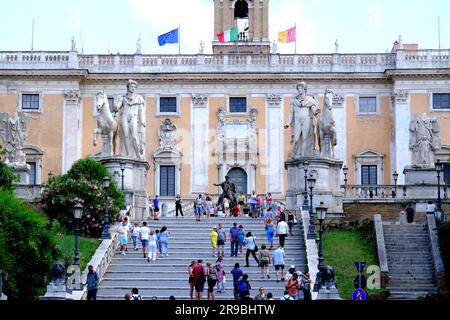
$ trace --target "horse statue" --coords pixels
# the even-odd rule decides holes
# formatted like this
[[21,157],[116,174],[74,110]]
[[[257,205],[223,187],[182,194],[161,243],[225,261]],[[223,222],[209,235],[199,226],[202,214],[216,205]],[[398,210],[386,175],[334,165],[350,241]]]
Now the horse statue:
[[102,153],[102,157],[107,156],[111,156],[117,154],[117,148],[118,124],[118,120],[116,120],[116,112],[113,117],[111,113],[107,96],[103,90],[97,92],[96,97],[96,109],[98,114],[96,117],[97,123],[97,127],[94,131],[93,143],[95,147],[97,144],[97,135],[101,133],[103,141]]
[[323,112],[320,123],[320,129],[321,151],[321,156],[333,159],[335,158],[334,152],[334,148],[337,144],[337,136],[335,126],[335,122],[333,118],[332,110],[333,96],[334,96],[332,90],[326,89],[325,91]]

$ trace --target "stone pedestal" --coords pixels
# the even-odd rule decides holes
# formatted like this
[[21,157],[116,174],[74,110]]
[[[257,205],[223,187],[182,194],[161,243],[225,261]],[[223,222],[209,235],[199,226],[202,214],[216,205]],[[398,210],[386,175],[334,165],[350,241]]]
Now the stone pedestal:
[[146,180],[147,172],[150,166],[147,161],[114,156],[115,157],[105,157],[100,160],[116,180],[119,189],[121,189],[122,183],[122,173],[120,165],[121,161],[125,163],[124,178],[125,205],[131,205],[130,216],[133,221],[143,221],[149,216],[146,186]]
[[[328,209],[328,213],[331,214],[343,215],[343,193],[340,187],[340,171],[344,162],[330,159],[308,158],[295,160],[289,160],[285,162],[285,167],[288,171],[288,188],[286,194],[286,204],[288,209],[294,209],[302,207],[304,196],[304,162],[308,160],[308,177],[312,174],[317,181],[313,190],[313,208],[319,206],[321,201]],[[308,189],[308,200],[309,198],[309,187]]]
[[12,167],[13,173],[19,176],[19,181],[15,182],[19,185],[28,185],[29,183],[30,166],[26,164],[22,164],[24,165],[13,165]]
[[63,283],[63,285],[55,285],[54,283],[50,283],[47,287],[47,290],[44,296],[40,297],[40,300],[67,300],[69,297],[69,293],[68,295],[66,287]]
[[328,289],[324,288],[320,288],[318,293],[317,296],[316,300],[342,300],[342,298],[340,297],[338,292],[335,286],[333,286]]
[[[430,199],[437,198],[437,173],[434,167],[430,168],[424,168],[409,166],[404,168],[403,172],[405,176],[405,184],[407,188],[407,194],[408,198],[423,199]],[[444,195],[442,187],[443,179],[443,174],[441,174],[441,197],[444,198]]]

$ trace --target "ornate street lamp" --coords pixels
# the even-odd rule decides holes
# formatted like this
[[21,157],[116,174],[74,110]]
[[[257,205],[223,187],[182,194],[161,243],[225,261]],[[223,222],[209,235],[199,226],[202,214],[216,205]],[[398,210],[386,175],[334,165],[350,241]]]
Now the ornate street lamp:
[[437,192],[438,197],[437,202],[437,207],[435,211],[436,218],[442,222],[444,222],[445,218],[444,217],[444,213],[442,209],[442,206],[440,190],[440,182],[441,174],[444,170],[444,163],[441,163],[439,159],[438,159],[435,164],[435,168],[437,173],[438,189],[438,194]]
[[109,224],[108,203],[108,191],[110,184],[110,178],[107,176],[103,178],[103,186],[105,195],[104,196],[104,225],[102,234],[101,239],[103,240],[107,239],[111,239],[111,235],[109,231]]
[[311,176],[307,179],[307,183],[310,190],[310,195],[309,210],[310,222],[307,237],[307,239],[316,239],[315,229],[314,225],[313,206],[313,190],[315,186],[316,180],[316,179]]
[[321,202],[319,207],[316,207],[316,214],[317,218],[319,221],[319,248],[318,269],[320,272],[323,271],[324,265],[323,260],[324,260],[323,256],[322,247],[322,238],[323,233],[322,224],[326,217],[327,212],[328,208],[323,206],[323,202]]
[[79,268],[79,246],[78,237],[79,227],[78,229],[79,220],[81,219],[83,211],[83,206],[79,203],[74,206],[73,213],[75,221],[75,248],[74,265],[78,266]]
[[121,179],[121,188],[123,193],[124,190],[124,172],[126,164],[125,162],[120,162],[120,168],[122,172]]
[[397,192],[397,182],[399,174],[398,174],[396,170],[393,174],[394,183],[395,183],[394,191],[395,191],[393,195],[392,194],[393,198],[396,198]]
[[347,183],[348,179],[347,181],[348,168],[345,164],[342,169],[343,170],[344,178],[344,197],[346,197],[347,189]]
[[306,161],[302,164],[304,164],[304,173],[305,171],[304,180],[304,197],[303,206],[303,210],[308,210],[309,208],[308,198],[307,183],[307,175],[309,163],[310,162]]

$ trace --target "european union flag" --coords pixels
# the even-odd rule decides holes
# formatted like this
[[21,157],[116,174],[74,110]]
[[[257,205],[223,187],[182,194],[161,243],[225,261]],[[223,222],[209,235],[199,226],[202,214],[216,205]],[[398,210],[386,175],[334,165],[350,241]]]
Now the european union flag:
[[178,28],[166,33],[159,36],[158,35],[158,40],[159,46],[162,46],[166,44],[167,43],[178,43],[179,39],[178,38],[179,32]]

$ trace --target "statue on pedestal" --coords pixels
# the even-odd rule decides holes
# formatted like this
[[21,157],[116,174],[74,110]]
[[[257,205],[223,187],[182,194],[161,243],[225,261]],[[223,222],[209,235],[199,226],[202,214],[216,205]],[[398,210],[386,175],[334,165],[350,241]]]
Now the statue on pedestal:
[[440,127],[436,118],[427,117],[426,113],[423,113],[421,118],[417,119],[415,115],[410,122],[409,130],[410,132],[410,140],[409,147],[413,154],[412,161],[413,166],[424,167],[422,168],[434,167],[435,157],[434,151],[441,149],[440,137],[439,135]]
[[127,94],[121,97],[113,110],[120,113],[120,135],[121,145],[120,152],[121,156],[128,157],[134,159],[144,159],[144,149],[145,145],[144,132],[146,125],[144,117],[144,98],[140,95],[135,93],[137,86],[137,82],[133,80],[129,80],[127,86]]
[[306,95],[307,91],[307,87],[305,82],[300,82],[297,87],[298,94],[295,96],[290,105],[288,124],[285,125],[285,129],[292,127],[291,138],[292,152],[291,150],[290,159],[295,160],[303,157],[320,156],[320,132],[319,128],[320,110],[313,97]]
[[332,91],[326,88],[324,98],[324,105],[323,112],[320,123],[320,132],[321,150],[321,154],[323,157],[330,158],[334,159],[334,148],[337,144],[336,131],[335,126],[335,122],[333,118],[332,110],[333,100],[334,96]]
[[15,112],[9,119],[8,113],[0,113],[0,135],[4,143],[5,155],[5,163],[10,165],[14,167],[19,166],[26,166],[26,159],[25,155],[22,150],[24,142],[27,136],[26,130],[26,126],[28,118],[24,112]]
[[220,186],[222,189],[222,193],[219,198],[217,204],[219,206],[221,206],[223,199],[226,198],[230,200],[233,206],[237,204],[235,187],[234,183],[233,183],[229,181],[229,177],[227,174],[225,177],[225,181],[219,184],[214,184],[214,186]]

